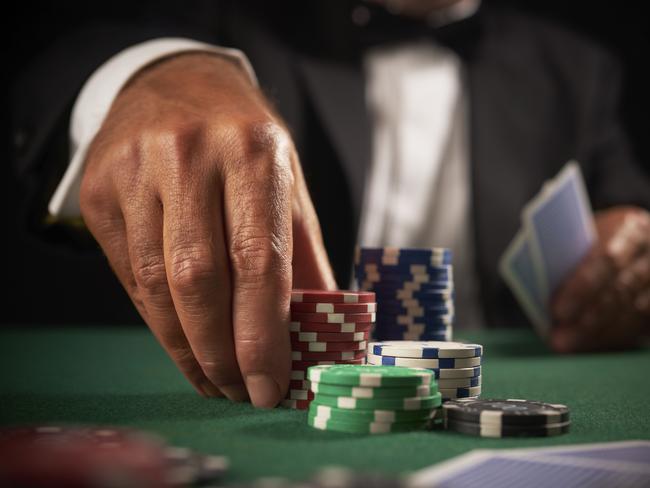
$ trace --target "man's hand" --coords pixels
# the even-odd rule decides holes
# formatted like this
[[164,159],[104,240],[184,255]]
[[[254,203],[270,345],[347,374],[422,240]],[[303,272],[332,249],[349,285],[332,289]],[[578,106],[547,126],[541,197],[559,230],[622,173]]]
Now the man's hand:
[[555,325],[551,335],[551,346],[558,352],[567,352],[618,349],[636,345],[641,337],[650,332],[650,214],[642,209],[630,207],[618,207],[596,214],[598,242],[572,275],[557,292],[552,303],[552,311]]
[[139,73],[119,94],[88,153],[80,200],[83,218],[105,253],[113,269],[146,323],[183,373],[203,396],[223,396],[239,402],[249,398],[256,406],[272,407],[282,398],[289,384],[290,345],[287,325],[292,278],[294,287],[334,288],[335,284],[323,244],[320,229],[290,136],[261,94],[235,63],[211,54],[189,53],[160,62]]

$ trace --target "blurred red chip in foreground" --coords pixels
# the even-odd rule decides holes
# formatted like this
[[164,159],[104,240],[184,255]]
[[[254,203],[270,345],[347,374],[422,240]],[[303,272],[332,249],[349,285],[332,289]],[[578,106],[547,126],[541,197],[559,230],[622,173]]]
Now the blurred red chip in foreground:
[[99,487],[106,488],[130,486],[145,487],[168,487],[173,485],[168,478],[167,461],[165,457],[165,444],[158,438],[148,433],[127,429],[68,427],[53,427],[29,427],[0,430],[0,486],[76,488],[89,487]]

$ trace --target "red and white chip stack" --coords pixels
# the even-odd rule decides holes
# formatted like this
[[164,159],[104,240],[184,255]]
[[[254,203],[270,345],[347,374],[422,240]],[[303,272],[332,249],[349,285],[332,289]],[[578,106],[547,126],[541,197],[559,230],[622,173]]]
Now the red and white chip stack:
[[310,390],[307,378],[307,370],[310,366],[332,364],[365,364],[367,342],[376,317],[375,293],[366,291],[332,291],[296,289],[292,291],[290,332],[292,349],[292,363],[290,385],[286,399],[282,401],[282,406],[299,409],[307,409],[314,395]]

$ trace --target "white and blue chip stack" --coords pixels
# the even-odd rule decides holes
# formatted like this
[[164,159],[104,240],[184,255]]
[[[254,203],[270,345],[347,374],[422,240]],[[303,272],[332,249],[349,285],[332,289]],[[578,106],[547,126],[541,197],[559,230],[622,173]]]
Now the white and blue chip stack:
[[427,369],[434,372],[443,401],[464,398],[477,398],[481,395],[483,345],[444,341],[384,341],[382,342],[371,342],[368,346],[366,360],[369,365],[396,366]]
[[453,334],[454,304],[452,258],[452,251],[447,248],[401,248],[393,247],[373,248],[357,247],[355,255],[354,271],[359,290],[375,291],[377,304],[376,322],[373,337],[377,340],[412,340],[451,341]]

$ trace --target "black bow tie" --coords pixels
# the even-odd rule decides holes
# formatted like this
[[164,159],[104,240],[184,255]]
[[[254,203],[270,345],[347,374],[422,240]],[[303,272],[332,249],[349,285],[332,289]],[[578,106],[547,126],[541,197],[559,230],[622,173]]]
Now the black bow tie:
[[454,50],[463,57],[470,56],[480,34],[481,7],[473,16],[439,27],[434,27],[425,20],[415,19],[389,13],[384,7],[358,0],[280,0],[273,2],[258,0],[246,0],[242,5],[252,5],[254,14],[272,25],[276,34],[290,44],[297,50],[313,56],[331,58],[339,60],[358,61],[369,48],[423,39],[431,39]]
[[479,20],[480,10],[468,17],[461,20],[448,23],[441,26],[436,26],[426,19],[415,19],[392,14],[382,7],[358,1],[358,6],[353,8],[364,9],[360,20],[365,20],[366,22],[356,24],[353,28],[353,37],[362,51],[372,47],[394,44],[425,39],[430,39],[454,50],[462,56],[470,56],[480,32],[480,25]]

